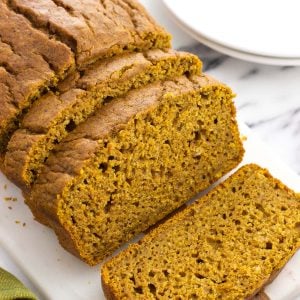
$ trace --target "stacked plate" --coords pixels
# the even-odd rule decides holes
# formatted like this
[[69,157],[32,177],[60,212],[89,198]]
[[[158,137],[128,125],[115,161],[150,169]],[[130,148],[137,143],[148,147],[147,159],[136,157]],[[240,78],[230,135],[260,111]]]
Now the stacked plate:
[[234,57],[254,62],[276,65],[289,65],[293,66],[300,65],[300,19],[299,15],[300,7],[300,1],[296,0],[247,0],[243,1],[237,0],[205,0],[162,0],[172,15],[177,24],[202,43],[218,51]]

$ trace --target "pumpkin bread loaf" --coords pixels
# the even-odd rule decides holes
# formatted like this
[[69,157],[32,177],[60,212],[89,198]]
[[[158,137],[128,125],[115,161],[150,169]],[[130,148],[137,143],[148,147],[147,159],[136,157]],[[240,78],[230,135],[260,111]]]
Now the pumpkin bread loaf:
[[[22,121],[21,128],[14,133],[8,145],[4,165],[6,175],[20,187],[29,187],[34,181],[39,173],[51,150],[76,127],[104,103],[109,102],[113,97],[120,96],[133,88],[137,88],[148,83],[185,74],[201,74],[201,62],[197,57],[191,54],[169,50],[164,51],[156,49],[143,53],[124,54],[113,58],[102,60],[86,69],[82,76],[74,82],[67,78],[65,83],[60,83],[58,87],[68,90],[59,95],[50,92],[36,101]],[[73,87],[69,90],[70,82]]]
[[138,243],[131,245],[125,250],[105,264],[102,269],[102,286],[107,299],[212,299],[233,300],[250,299],[278,273],[300,246],[300,197],[270,175],[268,171],[255,165],[248,165],[243,167],[228,179],[196,202],[155,228]]
[[33,102],[50,89],[56,92],[55,88],[59,82],[76,69],[81,71],[88,64],[101,58],[108,57],[124,52],[143,51],[153,48],[159,48],[164,49],[170,47],[170,35],[159,26],[135,0],[107,0],[103,1],[93,0],[42,0],[0,0],[0,7],[0,152],[5,152],[7,143],[12,133],[18,128],[24,113],[29,110]]
[[78,126],[51,154],[26,200],[36,219],[54,229],[62,246],[89,264],[93,266],[109,255],[119,246],[169,214],[197,193],[207,187],[236,166],[242,159],[243,149],[235,119],[235,110],[232,99],[233,95],[229,88],[206,75],[187,77],[183,76],[164,82],[157,82],[142,88],[130,91],[125,97],[115,99],[104,106],[94,115]]

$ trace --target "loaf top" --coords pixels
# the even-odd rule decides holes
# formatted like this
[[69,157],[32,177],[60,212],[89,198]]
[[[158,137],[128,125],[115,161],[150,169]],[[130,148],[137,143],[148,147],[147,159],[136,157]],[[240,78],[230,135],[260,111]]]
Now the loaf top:
[[155,48],[166,48],[170,46],[170,36],[153,20],[142,6],[135,0],[45,0],[12,0],[9,5],[15,10],[23,14],[30,19],[34,26],[41,28],[49,33],[54,35],[70,47],[75,54],[78,65],[84,65],[103,57],[110,56],[120,53],[124,50],[144,49]]
[[248,165],[243,167],[227,180],[190,206],[171,218],[148,234],[138,243],[132,245],[105,264],[102,270],[102,277],[103,287],[108,299],[154,299],[158,297],[176,299],[228,299],[232,300],[249,299],[259,291],[284,265],[300,246],[300,197],[270,175],[268,171],[255,165]]
[[73,55],[70,49],[62,43],[52,39],[47,35],[38,30],[34,29],[28,20],[21,15],[17,14],[11,10],[2,2],[0,2],[0,92],[1,96],[0,101],[0,133],[10,125],[11,120],[17,116],[30,100],[29,98],[37,97],[41,91],[52,83],[57,82],[74,65]]

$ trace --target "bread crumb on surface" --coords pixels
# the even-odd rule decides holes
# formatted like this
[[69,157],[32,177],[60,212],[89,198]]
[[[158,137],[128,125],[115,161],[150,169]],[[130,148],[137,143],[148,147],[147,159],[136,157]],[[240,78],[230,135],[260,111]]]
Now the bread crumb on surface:
[[241,139],[243,142],[247,141],[247,136],[243,135],[242,134]]
[[20,221],[18,220],[15,221],[16,224],[20,224]]
[[12,210],[12,207],[10,206],[8,206],[8,209]]
[[3,187],[5,191],[7,188],[7,184],[3,184],[5,185]]
[[26,223],[24,221],[22,225],[24,228],[26,225]]
[[9,197],[4,197],[4,200],[7,201],[11,201],[16,202],[17,200],[17,198],[16,197],[12,197],[8,196]]

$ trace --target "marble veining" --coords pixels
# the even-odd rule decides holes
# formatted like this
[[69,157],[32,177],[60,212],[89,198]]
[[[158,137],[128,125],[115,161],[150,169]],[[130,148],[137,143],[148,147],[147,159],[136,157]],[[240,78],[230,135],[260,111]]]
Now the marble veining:
[[286,163],[296,172],[300,175],[300,158],[297,157],[300,153],[300,67],[284,66],[271,66],[252,63],[229,57],[219,53],[199,43],[185,47],[181,47],[181,50],[189,51],[198,55],[202,60],[204,64],[204,71],[217,78],[231,87],[237,95],[235,101],[239,118],[245,122],[263,140],[274,150],[282,160]]

